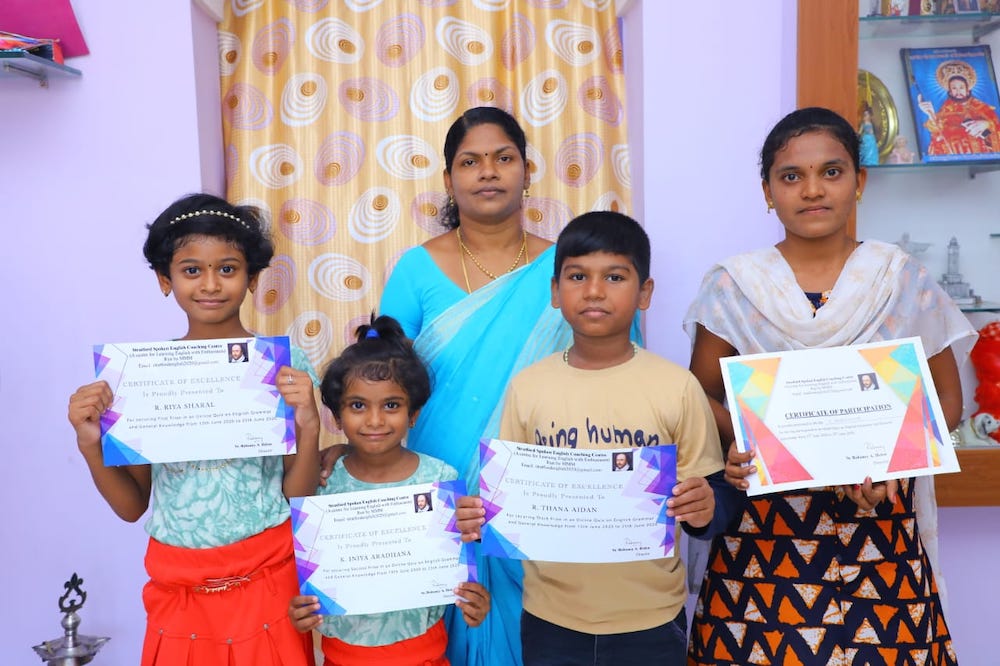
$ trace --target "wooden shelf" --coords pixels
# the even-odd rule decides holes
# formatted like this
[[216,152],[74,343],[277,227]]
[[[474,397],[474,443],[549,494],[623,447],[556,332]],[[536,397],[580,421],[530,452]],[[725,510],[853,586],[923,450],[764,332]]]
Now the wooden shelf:
[[958,473],[936,475],[935,480],[938,506],[1000,506],[1000,447],[983,448],[963,448],[957,449],[958,460],[962,471]]

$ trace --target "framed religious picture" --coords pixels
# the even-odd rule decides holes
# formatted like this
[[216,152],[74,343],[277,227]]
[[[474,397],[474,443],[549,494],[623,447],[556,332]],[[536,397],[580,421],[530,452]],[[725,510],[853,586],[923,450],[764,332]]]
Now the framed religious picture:
[[989,45],[966,46],[935,48],[903,48],[901,52],[921,160],[926,163],[1000,161],[1000,118],[998,114],[1000,99]]
[[975,13],[979,13],[981,9],[979,0],[954,0],[955,13],[960,14]]

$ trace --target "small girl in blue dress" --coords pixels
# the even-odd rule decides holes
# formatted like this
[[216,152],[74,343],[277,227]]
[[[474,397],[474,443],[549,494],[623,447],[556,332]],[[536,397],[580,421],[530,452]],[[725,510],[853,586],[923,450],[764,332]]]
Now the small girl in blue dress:
[[[440,460],[405,448],[403,442],[430,394],[429,374],[396,320],[386,315],[358,328],[356,341],[328,366],[321,384],[322,401],[331,411],[350,444],[347,454],[337,460],[325,486],[318,487],[317,494],[331,494],[457,479],[457,470]],[[444,605],[368,615],[317,616],[320,605],[316,596],[302,595],[293,597],[288,613],[298,631],[307,632],[317,627],[321,635],[326,666],[355,666],[375,664],[444,666],[450,663],[445,656],[447,636],[443,620]],[[470,627],[477,627],[490,609],[490,596],[482,585],[466,581],[456,589],[457,607]]]

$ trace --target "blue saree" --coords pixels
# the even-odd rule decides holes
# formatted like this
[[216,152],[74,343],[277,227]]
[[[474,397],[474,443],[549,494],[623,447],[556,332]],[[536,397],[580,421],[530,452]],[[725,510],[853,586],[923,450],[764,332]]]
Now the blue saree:
[[[471,491],[478,489],[478,441],[498,434],[504,394],[510,379],[525,367],[554,352],[567,348],[572,342],[572,331],[557,309],[551,306],[551,283],[554,267],[554,247],[549,248],[528,265],[504,276],[467,295],[434,266],[423,248],[414,248],[412,256],[402,258],[386,286],[380,313],[399,318],[408,334],[415,335],[415,347],[432,374],[433,392],[406,440],[408,448],[439,458],[457,469]],[[449,637],[448,658],[454,666],[521,666],[520,633],[522,570],[520,561],[477,556],[479,579],[492,596],[492,609],[481,626],[470,630],[453,605],[445,615]],[[431,320],[421,327],[419,312],[415,316],[413,299],[425,301],[420,305]],[[440,296],[449,292],[456,301],[442,310]],[[638,315],[633,328],[633,339],[639,340]],[[438,301],[429,304],[427,294]]]

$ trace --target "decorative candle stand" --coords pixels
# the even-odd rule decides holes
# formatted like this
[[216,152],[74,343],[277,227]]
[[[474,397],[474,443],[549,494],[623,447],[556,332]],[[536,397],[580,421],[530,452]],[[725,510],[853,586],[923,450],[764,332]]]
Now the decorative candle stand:
[[59,600],[59,610],[65,615],[60,624],[64,629],[64,636],[32,647],[43,661],[53,666],[81,666],[90,662],[101,648],[111,638],[78,635],[77,630],[81,621],[76,612],[84,605],[86,594],[81,588],[83,581],[75,572],[69,581],[63,584],[67,591]]

